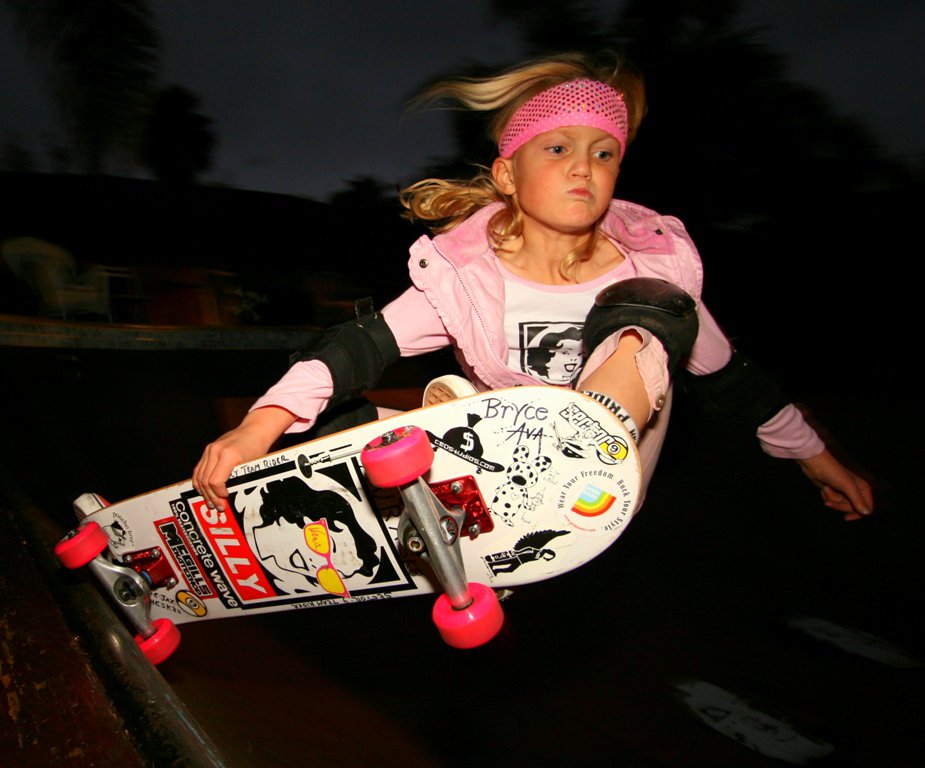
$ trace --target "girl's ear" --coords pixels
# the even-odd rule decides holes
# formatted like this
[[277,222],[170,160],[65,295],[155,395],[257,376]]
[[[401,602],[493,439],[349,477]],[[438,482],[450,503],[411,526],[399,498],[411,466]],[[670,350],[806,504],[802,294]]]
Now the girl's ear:
[[491,168],[493,180],[500,191],[504,194],[510,196],[516,193],[516,188],[513,178],[512,159],[507,159],[499,157],[494,160]]

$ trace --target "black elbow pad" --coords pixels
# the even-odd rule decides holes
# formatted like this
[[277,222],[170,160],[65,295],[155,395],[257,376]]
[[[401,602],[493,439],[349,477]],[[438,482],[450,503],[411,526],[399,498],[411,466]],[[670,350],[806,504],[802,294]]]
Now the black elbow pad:
[[685,390],[709,415],[725,417],[754,431],[788,404],[789,400],[776,380],[745,355],[735,352],[729,362],[716,372],[704,375],[686,374],[683,380]]
[[361,395],[369,389],[378,381],[386,367],[399,359],[400,353],[395,337],[380,313],[374,311],[369,299],[356,302],[357,318],[331,327],[316,336],[305,349],[293,353],[290,357],[290,365],[301,361],[318,360],[324,363],[330,371],[333,382],[333,395],[328,404],[329,408]]

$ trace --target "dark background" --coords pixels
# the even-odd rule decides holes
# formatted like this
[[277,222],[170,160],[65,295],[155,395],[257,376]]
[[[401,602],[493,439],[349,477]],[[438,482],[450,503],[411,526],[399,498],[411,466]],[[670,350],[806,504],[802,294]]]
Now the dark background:
[[[306,157],[301,137],[356,99],[370,60],[408,95],[436,73],[487,69],[551,49],[620,45],[647,74],[651,106],[641,134],[627,155],[617,194],[682,218],[700,247],[706,270],[705,300],[737,345],[763,362],[818,419],[831,446],[875,483],[878,514],[853,525],[824,509],[795,466],[763,456],[753,438],[704,418],[681,399],[645,509],[611,551],[578,572],[518,593],[507,607],[512,626],[497,645],[462,657],[438,645],[421,600],[197,626],[184,630],[184,646],[161,671],[235,766],[304,764],[513,765],[537,763],[736,766],[776,764],[702,726],[675,697],[681,678],[707,679],[836,747],[822,765],[905,766],[921,751],[921,666],[897,668],[805,638],[785,623],[794,614],[817,616],[889,641],[921,660],[922,524],[914,481],[923,410],[911,370],[919,310],[915,236],[921,199],[920,158],[886,129],[901,119],[884,104],[922,103],[909,88],[887,103],[885,83],[919,82],[900,66],[868,81],[890,59],[866,44],[832,59],[831,51],[855,18],[897,50],[914,32],[907,3],[812,4],[821,16],[798,15],[803,66],[827,52],[829,82],[851,80],[877,109],[849,118],[838,99],[794,73],[793,60],[742,29],[759,14],[755,3],[662,1],[617,3],[609,14],[577,14],[577,4],[498,2],[471,5],[491,35],[419,73],[420,48],[389,58],[350,36],[327,35],[354,66],[320,67],[316,48],[286,49],[278,30],[308,24],[295,10],[339,15],[314,3],[260,4],[260,25],[243,4],[178,9],[177,3],[85,3],[90,10],[150,6],[135,29],[147,46],[137,71],[146,93],[177,82],[188,96],[105,124],[147,126],[147,151],[100,125],[102,90],[96,93],[97,111],[74,123],[56,123],[54,143],[29,130],[5,138],[0,237],[31,235],[65,246],[83,268],[98,264],[136,269],[143,291],[114,297],[117,321],[144,324],[166,316],[185,326],[204,319],[192,309],[206,296],[222,309],[210,320],[238,329],[318,326],[349,311],[349,299],[369,293],[384,302],[405,286],[407,246],[419,231],[397,218],[395,183],[492,158],[480,132],[460,115],[441,116],[442,136],[426,154],[389,170],[368,160],[368,125],[357,118],[334,134],[364,136],[355,154],[313,134]],[[39,348],[17,340],[0,347],[3,464],[58,527],[72,526],[70,499],[90,489],[117,500],[187,476],[203,446],[286,368],[285,351]],[[245,83],[246,50],[260,54],[262,91],[304,95],[303,83],[327,85],[306,101],[237,101],[199,88]],[[25,287],[4,274],[1,314],[33,315],[38,305]],[[61,39],[39,36],[36,50],[51,83],[92,83],[52,64]],[[383,388],[413,389],[447,364],[443,359],[389,374]],[[213,74],[164,68],[150,81],[152,60],[178,65],[177,48],[198,52]],[[467,29],[431,4],[427,34],[437,23],[465,41]],[[382,38],[381,7],[344,3]],[[67,643],[41,639],[32,646],[35,659],[61,652]],[[251,122],[250,132],[230,127],[216,100]],[[183,116],[179,133],[150,129],[163,115]],[[395,30],[414,30],[414,14],[395,11],[388,17]],[[30,602],[10,591],[6,610],[23,619]],[[385,156],[392,156],[382,123],[371,119]],[[89,32],[112,29],[91,15]],[[256,298],[245,312],[239,290]],[[402,105],[388,96],[395,121]]]

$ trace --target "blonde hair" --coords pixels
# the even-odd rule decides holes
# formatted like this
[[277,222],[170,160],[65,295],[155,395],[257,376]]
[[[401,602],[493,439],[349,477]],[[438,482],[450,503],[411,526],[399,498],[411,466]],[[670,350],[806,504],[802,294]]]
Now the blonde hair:
[[[614,52],[607,51],[594,56],[577,53],[568,53],[528,62],[494,76],[480,78],[470,77],[440,81],[424,90],[412,104],[418,104],[447,99],[458,103],[464,108],[480,112],[494,112],[489,127],[489,134],[496,145],[505,127],[520,106],[535,95],[556,85],[578,79],[594,79],[609,85],[622,94],[628,117],[628,144],[633,140],[645,111],[644,83],[641,75]],[[501,202],[505,205],[490,220],[488,226],[489,241],[496,251],[505,251],[505,242],[519,237],[523,229],[522,217],[515,201],[498,189],[488,168],[480,166],[471,179],[424,179],[400,191],[406,218],[428,222],[435,233],[451,230],[478,210],[494,202]],[[591,257],[597,240],[596,227],[590,240],[564,258],[559,269],[567,279],[577,265]]]

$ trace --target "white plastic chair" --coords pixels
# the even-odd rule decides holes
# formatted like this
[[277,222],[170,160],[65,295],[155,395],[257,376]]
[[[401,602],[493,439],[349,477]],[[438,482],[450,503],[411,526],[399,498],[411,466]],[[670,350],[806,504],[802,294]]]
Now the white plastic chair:
[[2,255],[15,276],[26,283],[42,302],[40,311],[43,316],[71,319],[87,315],[102,316],[112,321],[108,274],[106,268],[100,265],[93,265],[78,275],[74,257],[66,249],[43,240],[31,237],[18,237],[5,240],[2,245]]

